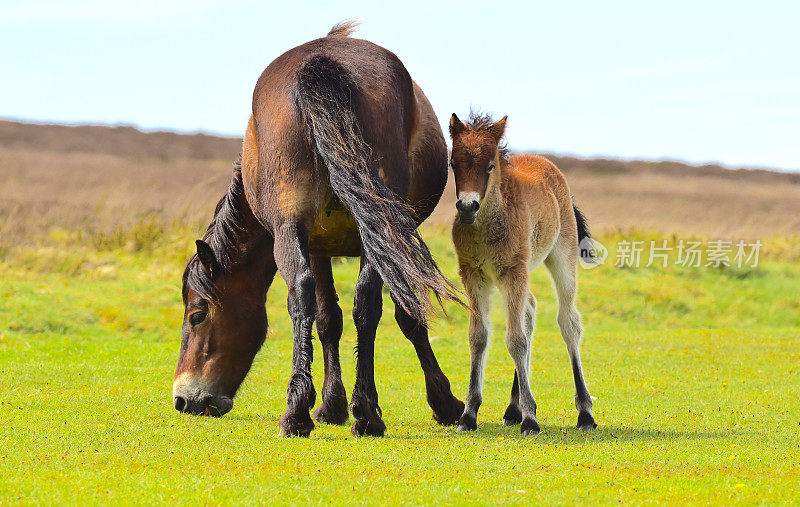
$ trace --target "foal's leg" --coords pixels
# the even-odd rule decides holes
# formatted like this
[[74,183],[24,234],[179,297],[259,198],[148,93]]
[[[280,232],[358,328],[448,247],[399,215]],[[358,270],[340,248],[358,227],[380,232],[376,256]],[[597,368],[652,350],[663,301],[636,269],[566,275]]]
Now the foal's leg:
[[517,377],[519,388],[519,406],[522,416],[521,433],[526,434],[538,434],[540,430],[536,415],[536,404],[530,386],[530,364],[532,337],[526,330],[526,318],[527,310],[530,305],[529,301],[528,276],[527,265],[521,264],[508,270],[501,281],[501,289],[503,293],[507,310],[507,321],[506,344],[508,350],[515,363]]
[[439,424],[448,425],[456,424],[464,410],[464,403],[455,398],[451,390],[450,382],[441,369],[429,342],[428,331],[420,322],[403,309],[399,304],[395,303],[395,318],[401,330],[409,341],[413,344],[425,376],[427,400],[433,411],[433,417]]
[[477,429],[477,413],[482,401],[482,394],[486,355],[490,331],[490,324],[491,296],[492,286],[483,274],[478,271],[472,271],[461,266],[461,275],[472,310],[470,317],[469,336],[471,363],[469,387],[465,403],[464,411],[459,421],[458,431],[467,431]]
[[559,307],[557,320],[570,357],[576,391],[575,398],[575,403],[579,413],[577,427],[585,431],[593,430],[596,426],[592,412],[592,401],[583,374],[580,356],[580,345],[582,330],[581,317],[575,305],[575,301],[577,290],[577,247],[573,249],[559,242],[544,262],[553,280],[559,303]]
[[[510,402],[503,417],[503,423],[507,426],[518,424],[522,422],[522,413],[519,407],[519,383],[517,374],[515,369],[513,382],[511,391]],[[526,334],[532,338],[535,325],[535,316],[537,303],[535,297],[529,292],[528,301],[525,312],[524,329]]]
[[278,268],[288,287],[287,307],[293,323],[293,349],[292,372],[287,391],[287,410],[280,420],[281,433],[287,435],[308,436],[315,427],[309,413],[314,404],[316,396],[311,373],[311,365],[313,358],[312,327],[316,310],[315,293],[315,281],[309,264],[308,237],[302,225],[295,222],[285,222],[274,230],[274,255]]
[[382,313],[382,290],[383,282],[377,271],[362,257],[361,269],[355,291],[355,299],[353,311],[354,320],[357,331],[357,355],[356,380],[351,402],[352,413],[355,419],[352,429],[354,435],[384,436],[385,426],[381,418],[374,378],[374,345],[377,327]]
[[346,392],[342,382],[339,352],[339,345],[342,332],[343,321],[341,309],[338,304],[338,297],[335,289],[330,258],[324,257],[312,257],[310,264],[316,283],[316,300],[317,304],[316,325],[319,337],[323,348],[325,376],[322,391],[322,403],[314,413],[314,417],[317,421],[332,424],[344,424],[349,417]]

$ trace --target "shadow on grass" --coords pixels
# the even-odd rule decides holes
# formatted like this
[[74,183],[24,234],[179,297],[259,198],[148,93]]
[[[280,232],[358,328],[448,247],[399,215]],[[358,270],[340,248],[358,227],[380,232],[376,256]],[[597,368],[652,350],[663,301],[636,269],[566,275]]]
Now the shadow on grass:
[[[387,423],[388,428],[384,440],[417,440],[451,438],[481,441],[504,439],[536,442],[543,443],[578,444],[613,441],[624,442],[721,440],[748,434],[748,432],[740,429],[734,430],[692,430],[640,428],[621,426],[600,426],[592,432],[584,432],[572,426],[567,427],[543,424],[539,436],[523,436],[520,432],[520,425],[508,427],[498,422],[479,422],[478,430],[471,432],[458,432],[455,426],[400,425],[394,432],[392,425]],[[269,422],[274,419],[277,434],[277,419],[279,415],[259,415],[255,414],[239,415],[227,414],[224,419],[242,422],[250,421]],[[336,428],[346,428],[347,434],[342,436],[320,435],[316,430],[311,437],[328,441],[340,440],[345,437],[352,438],[348,431],[353,421],[351,417],[344,426],[329,426],[316,422],[318,429],[324,426]]]
[[718,430],[703,431],[699,430],[689,430],[638,428],[619,426],[600,426],[592,432],[585,432],[571,426],[567,427],[551,425],[542,425],[540,434],[536,436],[522,436],[519,425],[508,427],[496,422],[479,423],[478,430],[471,432],[458,432],[455,427],[440,428],[437,432],[433,433],[421,427],[415,434],[393,434],[390,429],[385,438],[392,439],[411,439],[416,440],[430,438],[457,438],[477,440],[496,440],[501,439],[527,441],[543,443],[574,444],[615,441],[622,442],[720,440],[745,435],[747,431],[737,430],[722,431]]
[[627,442],[694,440],[715,440],[729,438],[746,434],[743,430],[731,430],[727,431],[713,430],[706,431],[698,430],[689,430],[640,428],[621,426],[600,426],[592,432],[584,432],[572,426],[566,427],[551,425],[542,425],[540,434],[536,437],[524,436],[519,432],[520,426],[506,427],[501,423],[488,422],[480,424],[477,431],[465,434],[453,432],[460,436],[482,439],[492,439],[501,437],[525,440],[530,439],[542,442],[573,443],[616,441]]

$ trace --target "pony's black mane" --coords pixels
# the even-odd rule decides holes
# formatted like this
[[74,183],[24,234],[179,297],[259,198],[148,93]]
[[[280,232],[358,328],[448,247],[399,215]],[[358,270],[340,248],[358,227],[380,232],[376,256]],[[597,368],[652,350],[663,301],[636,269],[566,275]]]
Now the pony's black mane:
[[[246,201],[242,180],[241,156],[233,163],[233,172],[229,188],[217,204],[213,218],[207,229],[203,239],[211,248],[215,255],[221,274],[229,273],[234,259],[239,252],[240,237],[243,231],[243,205]],[[216,302],[219,297],[219,291],[210,274],[204,267],[195,253],[188,262],[183,275],[183,284],[182,293],[185,305],[188,292],[189,287],[203,297]]]
[[[487,128],[495,122],[493,118],[489,114],[478,111],[470,110],[468,121],[466,122],[466,126],[472,130],[482,130]],[[510,154],[506,141],[504,141],[499,144],[498,149],[501,159],[507,162]]]

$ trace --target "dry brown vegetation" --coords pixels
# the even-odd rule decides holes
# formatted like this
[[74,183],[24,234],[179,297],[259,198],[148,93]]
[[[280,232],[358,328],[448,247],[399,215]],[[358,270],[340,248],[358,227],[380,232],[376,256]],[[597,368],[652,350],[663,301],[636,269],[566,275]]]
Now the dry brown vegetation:
[[[655,162],[591,159],[546,155],[563,171],[568,180],[576,202],[587,215],[594,230],[602,231],[640,229],[706,236],[752,239],[779,234],[797,234],[800,230],[800,174],[748,169],[731,170],[716,165],[694,166],[676,162]],[[440,205],[438,218],[451,213],[455,193],[451,179],[446,195],[445,210]]]
[[[130,127],[62,126],[0,121],[0,246],[36,242],[54,228],[105,232],[150,217],[163,221],[208,222],[214,205],[228,184],[231,164],[240,151],[241,139],[159,132],[145,133]],[[675,162],[643,162],[549,156],[566,174],[575,197],[597,231],[641,229],[708,236],[754,239],[779,234],[800,233],[800,174],[753,170],[732,170],[713,165],[693,166]],[[451,182],[431,221],[449,222],[454,214],[455,193]]]
[[145,133],[129,127],[114,128],[89,126],[73,127],[0,122],[0,245],[36,241],[53,228],[106,232],[153,216],[160,220],[207,221],[215,204],[228,184],[231,165],[241,148],[241,140],[203,135],[183,135],[172,133]]

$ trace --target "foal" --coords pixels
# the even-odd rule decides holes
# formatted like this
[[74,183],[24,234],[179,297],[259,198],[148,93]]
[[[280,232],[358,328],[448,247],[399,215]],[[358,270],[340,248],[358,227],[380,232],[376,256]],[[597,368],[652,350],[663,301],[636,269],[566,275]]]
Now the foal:
[[529,290],[528,273],[544,262],[552,278],[559,304],[558,323],[570,357],[576,390],[575,401],[579,413],[577,427],[587,431],[596,427],[592,413],[592,401],[583,377],[579,349],[582,329],[580,315],[576,307],[578,242],[590,236],[584,216],[573,204],[565,178],[555,165],[543,157],[527,155],[509,157],[506,148],[499,143],[503,137],[507,116],[494,123],[489,117],[472,115],[468,123],[464,125],[454,113],[449,124],[453,144],[450,164],[454,172],[458,199],[456,204],[458,216],[453,225],[453,238],[459,261],[460,274],[473,310],[469,330],[471,357],[471,372],[465,410],[459,422],[459,430],[474,430],[477,426],[477,412],[482,402],[483,377],[490,325],[490,298],[494,285],[500,289],[507,307],[506,346],[516,365],[510,403],[504,414],[504,425],[521,423],[522,434],[537,434],[540,430],[536,417],[536,404],[530,388],[529,372],[536,306],[536,299]]

